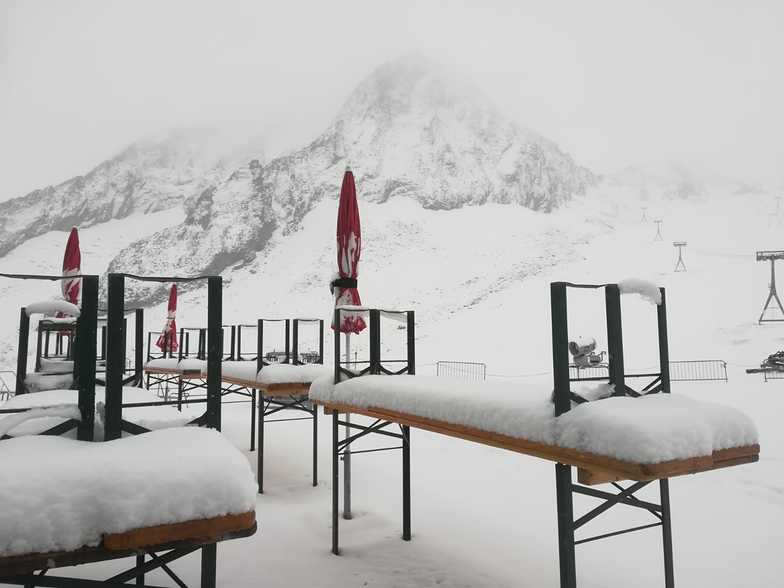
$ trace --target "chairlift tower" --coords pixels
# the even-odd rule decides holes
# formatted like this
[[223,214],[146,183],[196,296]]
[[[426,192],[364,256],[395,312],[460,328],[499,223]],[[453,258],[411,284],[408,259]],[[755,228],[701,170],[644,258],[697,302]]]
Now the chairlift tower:
[[[760,324],[764,322],[784,322],[784,307],[777,293],[775,278],[775,261],[784,259],[784,251],[779,250],[777,251],[756,251],[756,261],[770,261],[771,275],[769,285],[769,294],[767,298],[761,314],[758,321]],[[764,318],[765,314],[774,298],[782,314],[782,318]]]
[[673,242],[673,246],[678,249],[678,258],[675,267],[674,271],[677,272],[683,271],[687,271],[685,264],[682,257],[682,249],[687,246],[687,242]]
[[642,213],[640,222],[647,222],[648,220],[646,212],[647,211],[647,207],[641,207]]
[[655,238],[654,236],[654,241],[663,241],[663,238],[661,232],[661,225],[663,221],[660,219],[654,220],[654,222],[657,226],[657,232]]

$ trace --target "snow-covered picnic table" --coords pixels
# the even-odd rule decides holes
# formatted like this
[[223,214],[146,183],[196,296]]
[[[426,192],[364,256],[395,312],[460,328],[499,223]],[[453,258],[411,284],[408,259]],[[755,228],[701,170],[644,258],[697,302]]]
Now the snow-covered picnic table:
[[[256,361],[223,361],[222,366],[222,379],[228,382],[249,387],[256,387],[269,395],[276,394],[289,394],[294,393],[306,395],[312,382],[331,373],[332,369],[321,364],[305,364],[301,365],[283,364],[275,364],[264,366],[261,370],[257,370]],[[203,373],[206,374],[206,366]]]
[[589,469],[615,473],[620,478],[643,480],[695,472],[757,460],[759,449],[757,428],[747,416],[734,408],[671,394],[656,394],[641,398],[611,397],[577,405],[560,417],[555,417],[549,390],[503,381],[472,382],[442,377],[403,375],[394,377],[369,375],[350,379],[334,386],[330,377],[317,380],[311,387],[310,399],[331,411],[362,414],[521,452]]
[[202,370],[206,370],[207,361],[205,360],[190,358],[162,358],[158,359],[152,359],[145,363],[144,367],[144,371],[150,373],[164,373],[190,375],[201,375]]
[[163,430],[107,442],[93,443],[51,436],[28,436],[0,442],[0,460],[7,475],[0,477],[0,568],[3,576],[28,564],[30,554],[50,554],[53,564],[60,554],[51,552],[67,552],[92,547],[108,550],[127,550],[185,539],[199,529],[198,539],[216,539],[233,532],[252,532],[255,522],[256,482],[246,458],[218,432],[210,429],[189,427]]

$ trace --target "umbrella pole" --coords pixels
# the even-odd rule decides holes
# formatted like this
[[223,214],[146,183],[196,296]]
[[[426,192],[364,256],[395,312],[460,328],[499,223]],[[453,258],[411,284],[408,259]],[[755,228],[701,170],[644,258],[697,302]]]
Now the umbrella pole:
[[[344,465],[344,499],[343,518],[347,520],[352,519],[351,504],[351,454],[349,444],[345,445],[343,461]],[[347,367],[351,370],[350,363],[350,355],[351,351],[350,342],[350,332],[345,333],[345,355]],[[351,436],[350,419],[350,414],[346,414],[345,436],[347,440]]]

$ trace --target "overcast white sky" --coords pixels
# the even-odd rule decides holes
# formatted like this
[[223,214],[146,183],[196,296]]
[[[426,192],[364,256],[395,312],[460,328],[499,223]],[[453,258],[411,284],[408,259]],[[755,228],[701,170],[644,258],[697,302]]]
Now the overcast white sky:
[[0,200],[85,172],[133,140],[162,129],[195,123],[245,121],[264,129],[268,125],[302,142],[320,132],[358,81],[381,62],[418,50],[470,76],[511,117],[551,138],[583,164],[603,173],[631,164],[677,160],[708,167],[720,173],[784,183],[784,3],[780,1],[579,1],[569,2],[477,1],[473,2],[343,1],[80,1],[0,0]]

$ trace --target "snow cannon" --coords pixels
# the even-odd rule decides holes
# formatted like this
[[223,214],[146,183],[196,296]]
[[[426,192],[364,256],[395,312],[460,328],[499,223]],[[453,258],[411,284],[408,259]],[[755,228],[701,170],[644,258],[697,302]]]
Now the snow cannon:
[[603,361],[604,356],[604,352],[599,353],[595,353],[596,346],[596,342],[594,338],[582,339],[575,341],[571,341],[568,346],[569,350],[573,357],[573,362],[577,367],[584,368],[600,365]]

